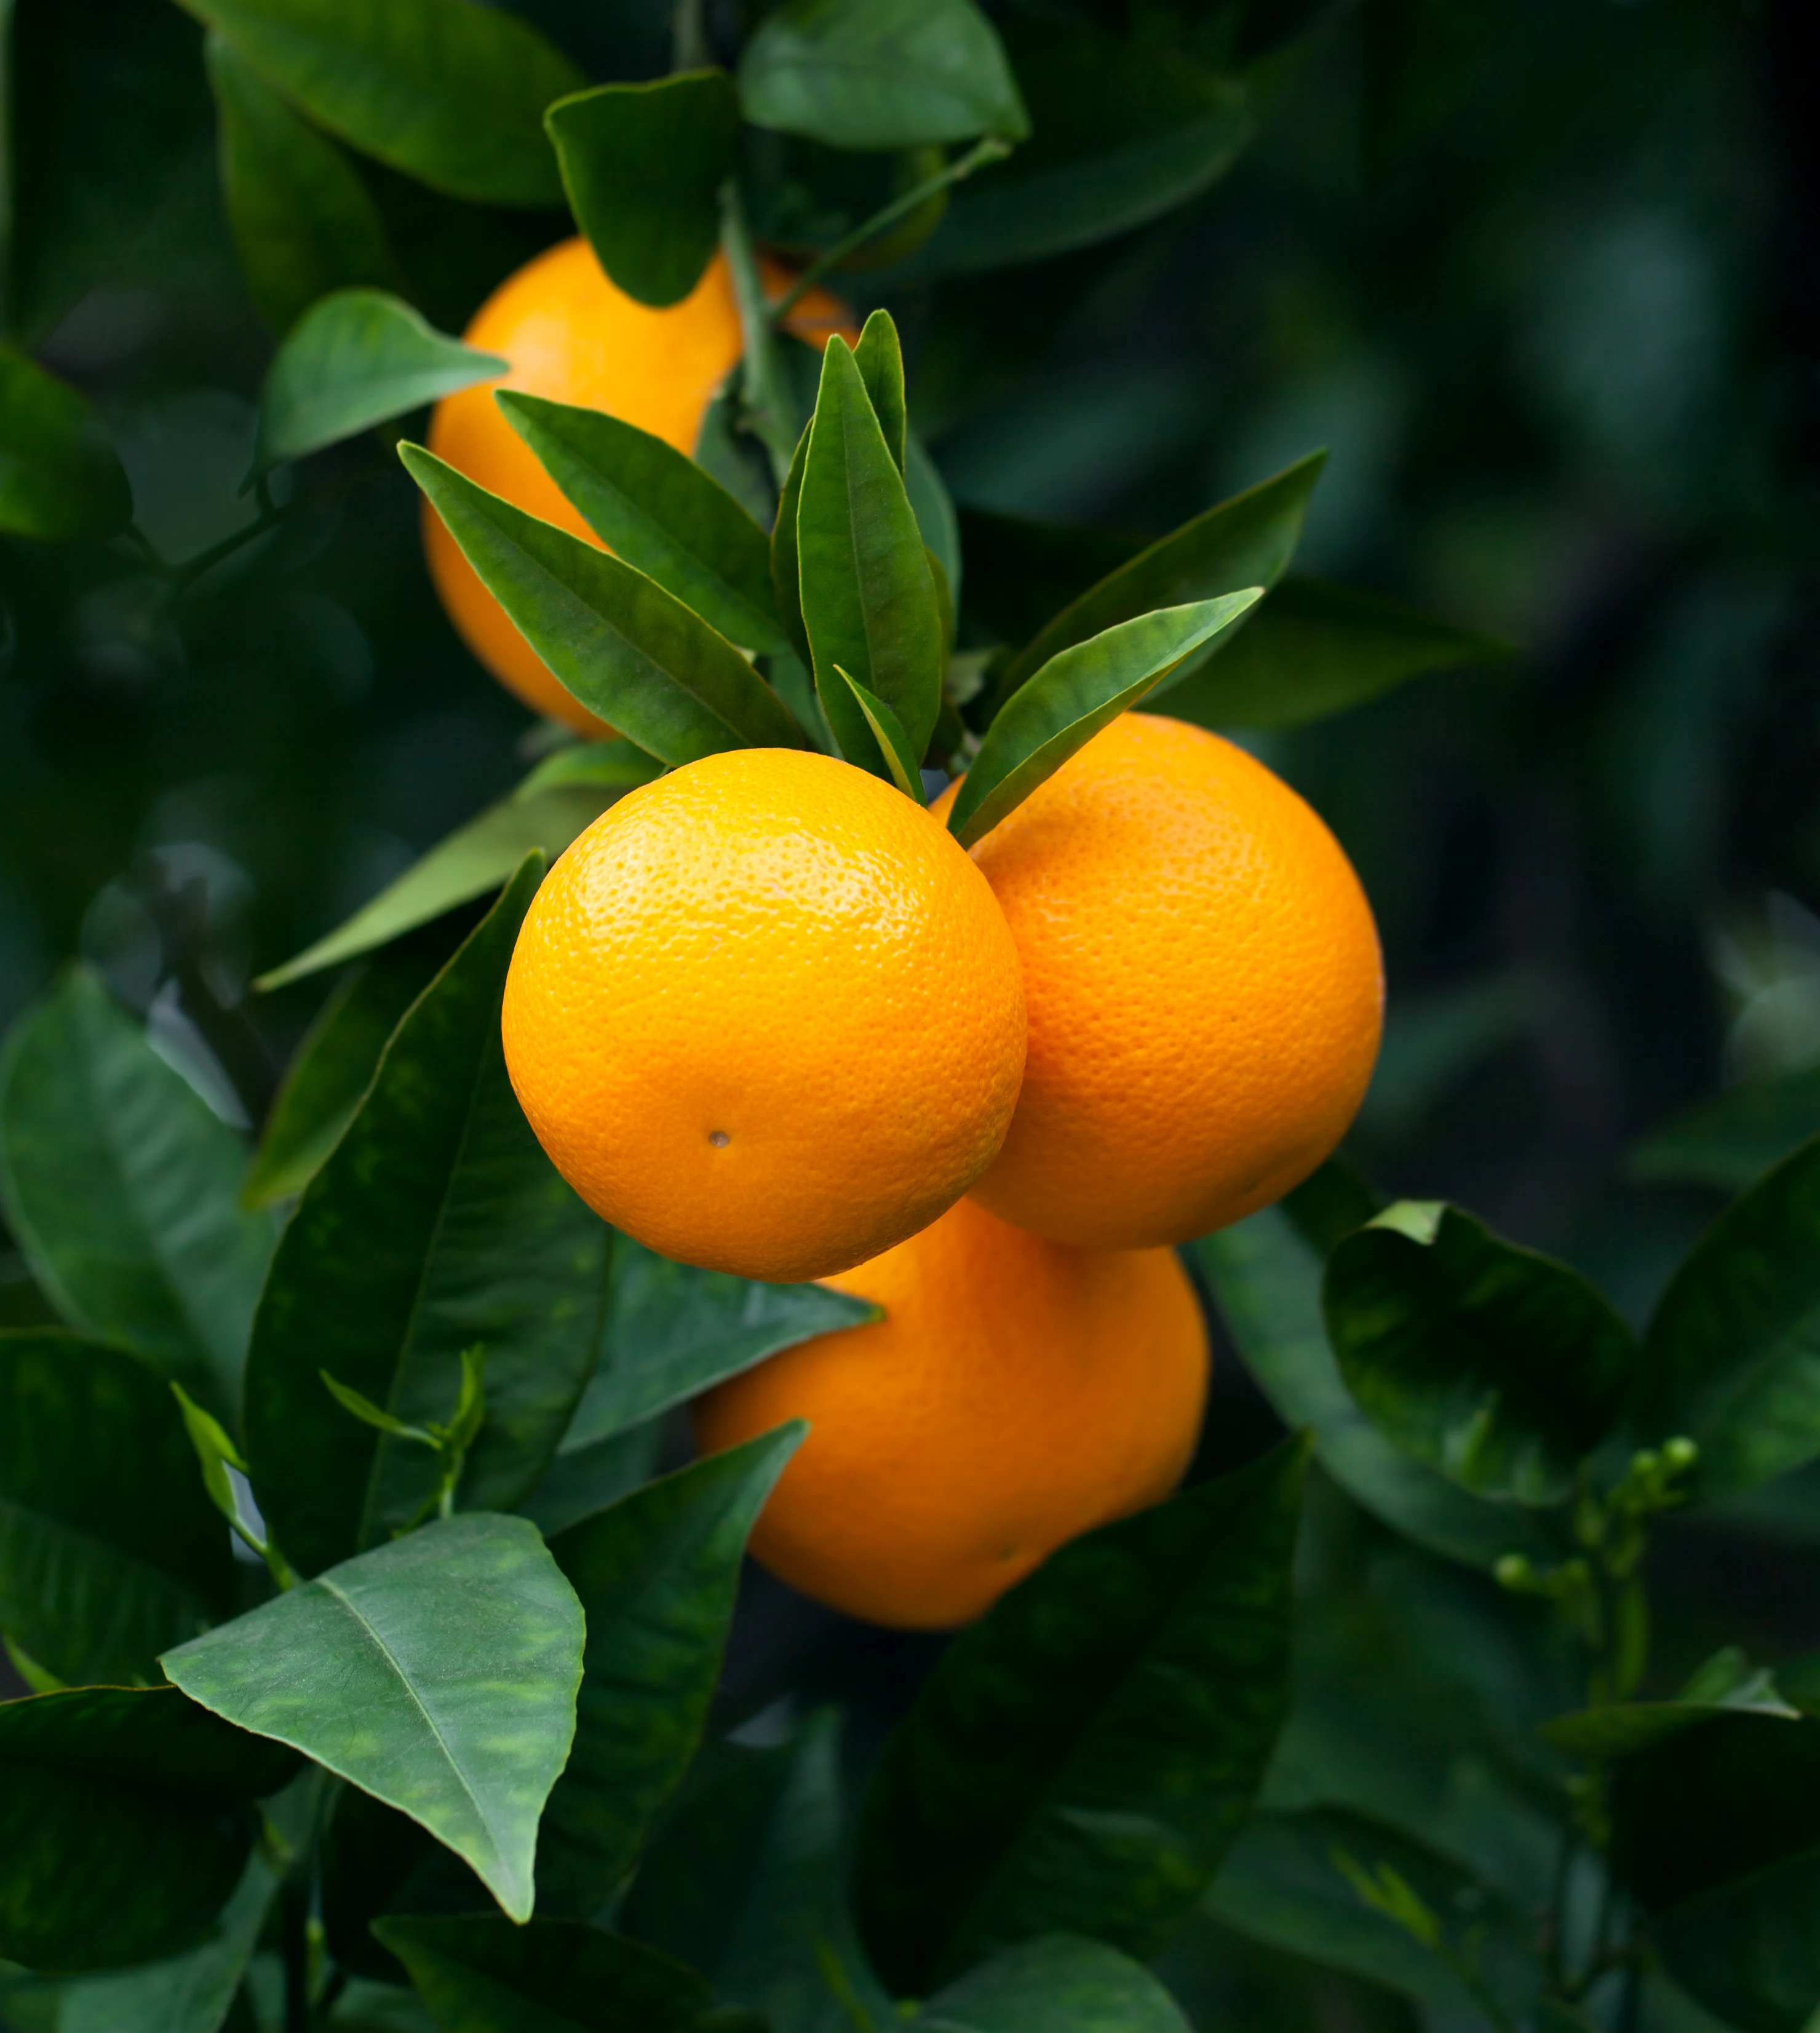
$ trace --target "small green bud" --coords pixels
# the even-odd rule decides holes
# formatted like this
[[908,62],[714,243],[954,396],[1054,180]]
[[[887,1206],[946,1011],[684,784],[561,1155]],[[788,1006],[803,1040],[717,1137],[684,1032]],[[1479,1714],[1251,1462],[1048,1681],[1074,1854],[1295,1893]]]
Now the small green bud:
[[1671,1473],[1681,1475],[1691,1469],[1698,1459],[1699,1450],[1696,1443],[1687,1436],[1677,1436],[1665,1442],[1662,1450],[1663,1458]]
[[1494,1578],[1500,1586],[1512,1593],[1536,1593],[1541,1587],[1532,1563],[1522,1554],[1512,1552],[1500,1557],[1493,1567]]

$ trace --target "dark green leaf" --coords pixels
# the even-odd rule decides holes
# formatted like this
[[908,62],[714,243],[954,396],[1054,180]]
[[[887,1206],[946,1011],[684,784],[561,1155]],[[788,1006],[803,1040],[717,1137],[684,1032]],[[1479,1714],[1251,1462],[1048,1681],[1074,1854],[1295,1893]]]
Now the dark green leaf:
[[1608,1760],[1646,1750],[1713,1717],[1729,1713],[1747,1713],[1795,1720],[1801,1712],[1784,1700],[1768,1670],[1752,1668],[1745,1655],[1736,1648],[1727,1648],[1706,1661],[1673,1699],[1610,1703],[1554,1719],[1544,1728],[1543,1735],[1556,1747],[1584,1758]]
[[1820,1929],[1814,1925],[1820,1904],[1820,1848],[1742,1879],[1717,1887],[1669,1911],[1656,1930],[1656,1946],[1670,1975],[1706,2009],[1743,2033],[1803,2033],[1820,2001]]
[[218,108],[220,174],[228,219],[249,294],[264,319],[282,333],[316,299],[331,291],[362,285],[388,286],[395,280],[396,264],[381,216],[356,171],[335,144],[301,118],[219,34],[210,34],[206,47],[208,71]]
[[537,1819],[570,1750],[584,1636],[582,1609],[534,1526],[525,1520],[473,1514],[435,1523],[342,1565],[164,1657],[167,1674],[193,1699],[247,1730],[290,1745],[419,1822],[470,1865],[515,1919],[530,1914]]
[[301,1192],[346,1129],[395,1025],[436,971],[440,957],[429,942],[398,946],[356,967],[336,986],[297,1048],[276,1095],[241,1196],[245,1204],[261,1207]]
[[229,38],[250,65],[319,124],[358,149],[448,195],[483,204],[552,207],[563,203],[562,182],[541,123],[545,107],[586,82],[575,66],[530,27],[504,10],[459,0],[390,0],[377,9],[365,0],[183,0],[190,11]]
[[78,1689],[0,1704],[0,1956],[46,1969],[117,1968],[177,1953],[198,1941],[233,1891],[249,1857],[254,1829],[244,1803],[284,1784],[298,1763],[292,1754],[230,1727],[170,1689]]
[[638,1854],[653,1817],[683,1776],[698,1745],[719,1672],[747,1538],[760,1509],[807,1428],[799,1421],[653,1484],[556,1536],[549,1548],[582,1601],[590,1630],[572,1754],[543,1818],[537,1870],[544,1910],[595,1919],[605,1913]]
[[998,1949],[1055,1930],[1087,1933],[1140,1956],[1152,1956],[1204,1890],[1249,1807],[1287,1706],[1291,1576],[1305,1447],[1295,1441],[1253,1466],[1067,1545],[953,1643],[883,1751],[867,1798],[859,1856],[859,1917],[882,1975],[897,1990],[920,1993]]
[[1268,1209],[1189,1245],[1246,1365],[1286,1424],[1314,1430],[1316,1459],[1341,1487],[1368,1510],[1422,1545],[1451,1559],[1487,1569],[1511,1550],[1545,1554],[1553,1549],[1539,1534],[1538,1515],[1477,1498],[1386,1439],[1361,1412],[1347,1389],[1328,1342],[1320,1303],[1321,1258],[1297,1230],[1290,1213],[1281,1207]]
[[84,396],[11,347],[0,346],[0,532],[54,541],[107,536],[125,526],[133,513],[132,491],[105,425]]
[[1395,1443],[1474,1494],[1542,1506],[1569,1495],[1578,1463],[1612,1428],[1634,1380],[1637,1354],[1628,1329],[1601,1294],[1567,1267],[1500,1240],[1473,1218],[1439,1204],[1401,1202],[1341,1241],[1328,1260],[1323,1294],[1328,1331],[1343,1377],[1361,1410]]
[[1025,2033],[1039,2027],[1046,2033],[1190,2033],[1189,2024],[1163,1986],[1138,1964],[1099,1942],[1063,1935],[1051,1935],[1008,1949],[932,1997],[909,2022],[911,2033]]
[[840,148],[877,151],[964,140],[989,132],[1017,140],[1029,132],[1028,116],[998,35],[972,0],[788,0],[766,18],[747,46],[739,72],[740,96],[745,118],[758,125],[799,134]]
[[921,784],[919,754],[912,747],[900,721],[886,703],[863,687],[837,664],[833,667],[835,678],[844,685],[860,712],[884,761],[887,773],[896,787],[920,805],[925,802]]
[[624,292],[641,303],[661,307],[679,302],[695,288],[719,242],[719,189],[736,169],[740,119],[737,94],[725,71],[710,69],[676,73],[649,84],[603,85],[556,102],[544,115],[572,212],[608,275]]
[[905,474],[907,415],[904,375],[901,345],[894,322],[885,310],[875,309],[867,318],[852,354],[887,447],[901,474]]
[[614,1245],[611,1305],[602,1356],[562,1443],[564,1453],[573,1452],[646,1421],[770,1356],[811,1337],[881,1319],[880,1309],[864,1300],[818,1284],[773,1285],[679,1264],[621,1235]]
[[854,2019],[827,1981],[826,1959],[830,1953],[876,2028],[889,2027],[893,2004],[867,1967],[855,1933],[846,1894],[846,1833],[837,1714],[826,1709],[812,1717],[794,1741],[761,1750],[729,1741],[711,1746],[699,1758],[653,1839],[619,1918],[623,1930],[702,1970],[722,1996],[757,2011],[789,2033],[852,2033]]
[[963,586],[963,554],[957,511],[938,467],[916,432],[906,429],[903,470],[907,493],[925,547],[933,554],[946,576],[950,597],[957,603]]
[[560,1448],[532,1493],[518,1507],[520,1514],[531,1518],[548,1538],[630,1494],[657,1474],[668,1422],[661,1417],[583,1445]]
[[844,755],[886,775],[874,739],[846,687],[833,675],[837,663],[893,709],[920,759],[940,706],[942,650],[940,615],[919,531],[904,485],[851,350],[837,335],[824,352],[822,382],[802,476],[796,538],[801,606],[818,695]]
[[575,698],[650,754],[672,766],[743,746],[803,746],[803,736],[787,709],[732,644],[660,585],[617,559],[490,494],[419,447],[401,446],[403,459],[483,581],[556,676]]
[[403,1962],[445,2033],[690,2033],[713,2001],[706,1981],[684,1966],[605,1930],[573,1921],[542,1919],[515,1929],[497,1915],[392,1919],[377,1923],[374,1931]]
[[1632,1177],[1650,1181],[1707,1186],[1730,1196],[1742,1191],[1807,1140],[1820,1133],[1820,1068],[1810,1068],[1747,1082],[1701,1101],[1631,1150],[1625,1166]]
[[728,640],[762,653],[787,649],[789,640],[779,625],[772,589],[768,539],[746,510],[699,466],[657,436],[604,413],[504,391],[496,398],[504,414],[592,527],[615,553],[688,605]]
[[545,1157],[509,1088],[500,1036],[500,994],[518,928],[541,870],[534,857],[397,1028],[354,1121],[305,1189],[277,1252],[255,1323],[247,1379],[246,1447],[259,1505],[290,1562],[307,1574],[378,1543],[415,1515],[436,1487],[437,1462],[428,1448],[390,1439],[350,1417],[322,1385],[322,1371],[410,1425],[448,1422],[461,1389],[460,1351],[478,1342],[486,1351],[487,1421],[469,1458],[460,1495],[467,1508],[511,1508],[536,1485],[596,1361],[607,1297],[611,1233],[572,1193]]
[[346,287],[317,301],[301,317],[280,346],[267,375],[262,399],[257,462],[261,470],[299,458],[507,370],[507,362],[433,330],[410,305],[378,289]]
[[78,968],[17,1023],[0,1054],[0,1207],[39,1283],[67,1323],[85,1334],[133,1349],[218,1411],[236,1406],[249,1322],[274,1242],[270,1216],[242,1209],[237,1195],[246,1158],[243,1143],[152,1048],[140,1026],[118,1009],[94,975]]
[[1238,635],[1187,681],[1170,689],[1169,711],[1174,716],[1209,727],[1275,728],[1299,725],[1346,710],[1425,672],[1504,660],[1513,653],[1510,646],[1370,594],[1303,577],[1284,579]]
[[1820,1137],[1799,1148],[1721,1215],[1682,1264],[1659,1304],[1646,1337],[1638,1393],[1638,1421],[1650,1438],[1686,1434],[1700,1447],[1691,1481],[1703,1497],[1745,1491],[1820,1455]]
[[0,1628],[61,1681],[75,1683],[154,1679],[157,1653],[227,1612],[232,1592],[224,1525],[208,1499],[177,1405],[166,1384],[135,1357],[58,1334],[0,1335]]
[[[1310,496],[1326,459],[1317,451],[1251,489],[1208,510],[1117,567],[1055,616],[1008,664],[994,687],[997,700],[1005,701],[1052,657],[1114,625],[1154,609],[1212,598],[1245,586],[1274,586],[1294,555]],[[1186,683],[1197,666],[1191,659],[1178,668],[1173,684]]]
[[798,527],[802,485],[813,427],[806,426],[800,435],[778,501],[770,542],[770,575],[777,608],[794,653],[806,672],[813,668],[813,657],[803,618]]
[[1261,595],[1256,587],[1211,599],[1139,616],[1058,653],[1014,694],[994,720],[949,811],[948,828],[964,847],[980,839],[1122,712],[1142,701],[1200,647],[1236,623]]

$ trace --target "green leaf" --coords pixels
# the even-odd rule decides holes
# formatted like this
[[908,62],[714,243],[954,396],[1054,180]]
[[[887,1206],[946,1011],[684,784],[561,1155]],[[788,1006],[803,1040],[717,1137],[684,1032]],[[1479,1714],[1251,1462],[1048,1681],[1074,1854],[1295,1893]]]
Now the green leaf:
[[560,1448],[533,1492],[517,1508],[536,1523],[548,1538],[628,1495],[657,1475],[668,1422],[661,1417],[582,1446]]
[[403,1961],[445,2033],[691,2033],[713,2001],[706,1981],[687,1967],[597,1927],[564,1919],[539,1919],[517,1929],[492,1915],[444,1918],[390,1918],[376,1923],[374,1932]]
[[263,1207],[301,1192],[344,1133],[371,1078],[387,1041],[405,1012],[429,983],[440,957],[428,942],[396,948],[354,968],[336,986],[297,1048],[273,1102],[255,1159],[241,1191],[244,1204]]
[[1814,1848],[1738,1881],[1721,1885],[1670,1910],[1655,1930],[1655,1945],[1668,1973],[1707,2010],[1743,2033],[1804,2033],[1820,2003],[1820,1935],[1813,1918],[1820,1907],[1820,1848]]
[[812,1336],[871,1323],[883,1317],[881,1309],[863,1299],[818,1284],[775,1285],[683,1265],[646,1249],[627,1236],[615,1237],[610,1310],[600,1361],[561,1443],[563,1454],[571,1454],[651,1419],[726,1378]]
[[216,101],[223,195],[240,264],[255,306],[273,329],[283,332],[316,299],[332,290],[362,285],[387,286],[395,282],[397,266],[381,216],[359,176],[335,144],[297,114],[220,35],[211,33],[206,44],[208,73]]
[[55,542],[110,535],[126,525],[133,511],[131,489],[105,425],[83,395],[13,348],[0,345],[0,532]]
[[1341,1241],[1328,1260],[1323,1294],[1328,1331],[1343,1377],[1361,1410],[1396,1443],[1474,1493],[1537,1506],[1560,1502],[1571,1492],[1578,1465],[1615,1424],[1636,1372],[1636,1350],[1627,1327],[1600,1292],[1564,1265],[1504,1241],[1457,1208],[1401,1201]]
[[177,1953],[200,1939],[240,1879],[253,1844],[253,1824],[245,1803],[283,1785],[297,1767],[294,1755],[229,1726],[170,1689],[82,1688],[0,1703],[0,1956],[40,1969],[121,1968]]
[[1729,1196],[1742,1191],[1820,1130],[1820,1068],[1812,1067],[1747,1082],[1698,1103],[1631,1150],[1624,1167],[1631,1177],[1648,1181],[1707,1186]]
[[1254,587],[1215,598],[1136,616],[1058,653],[1009,699],[990,727],[950,807],[947,826],[964,846],[970,847],[1020,804],[1119,713],[1141,702],[1202,646],[1234,625],[1261,596]]
[[1279,1205],[1189,1245],[1245,1364],[1286,1425],[1313,1428],[1319,1464],[1361,1506],[1419,1544],[1455,1560],[1488,1569],[1512,1550],[1554,1556],[1552,1541],[1542,1537],[1541,1515],[1477,1498],[1387,1440],[1360,1410],[1347,1388],[1328,1341],[1320,1299],[1321,1258]]
[[414,1517],[436,1488],[437,1464],[428,1449],[389,1439],[350,1417],[322,1386],[321,1372],[413,1426],[447,1422],[461,1390],[460,1352],[478,1341],[487,1351],[487,1423],[468,1459],[460,1497],[468,1509],[510,1509],[534,1488],[566,1425],[596,1359],[607,1296],[612,1232],[581,1204],[548,1162],[510,1090],[500,1037],[500,994],[518,928],[541,871],[534,856],[395,1031],[354,1121],[306,1188],[279,1245],[256,1320],[247,1376],[246,1444],[258,1503],[288,1560],[306,1574],[375,1544]]
[[591,1635],[585,1657],[574,1747],[545,1814],[538,1851],[538,1892],[545,1911],[600,1918],[635,1859],[655,1814],[682,1777],[697,1747],[719,1674],[747,1538],[759,1511],[807,1429],[798,1421],[653,1484],[556,1536],[549,1549],[582,1602]]
[[1646,1332],[1638,1390],[1637,1421],[1650,1438],[1687,1435],[1701,1449],[1691,1482],[1702,1498],[1747,1490],[1820,1455],[1820,1256],[1813,1245],[1820,1226],[1820,1137],[1801,1146],[1721,1214],[1681,1265],[1660,1301]]
[[845,685],[833,675],[837,663],[896,713],[919,761],[940,707],[942,642],[936,594],[915,515],[852,353],[837,334],[825,350],[820,390],[803,466],[797,515],[796,545],[801,607],[819,696],[844,755],[886,775],[876,742]]
[[1102,1943],[1058,1934],[1035,1940],[1000,1954],[939,1993],[909,2020],[910,2033],[1024,2033],[1039,2027],[1047,2033],[1190,2033],[1189,2024],[1164,1987],[1145,1968]]
[[256,1855],[249,1863],[236,1890],[220,1914],[210,1938],[182,1956],[141,1967],[79,1979],[65,1989],[57,2023],[57,2033],[216,2033],[227,2020],[249,1965],[276,1889],[276,1881],[263,1859]]
[[248,63],[318,124],[364,152],[449,196],[488,204],[552,207],[563,203],[562,183],[541,125],[545,108],[586,83],[577,69],[532,28],[504,10],[459,0],[390,0],[377,9],[364,0],[182,0],[191,12],[230,39]]
[[702,1971],[721,1994],[795,2033],[852,2033],[856,2019],[829,1981],[829,1956],[880,2033],[892,2023],[893,2003],[866,1964],[848,1906],[845,1821],[837,1713],[825,1709],[812,1717],[792,1741],[761,1749],[726,1740],[710,1746],[696,1762],[676,1803],[664,1818],[621,1910],[618,1923],[625,1932]]
[[516,792],[489,807],[442,841],[338,927],[281,966],[258,978],[254,987],[267,992],[380,948],[459,906],[500,891],[530,852],[540,852],[552,860],[625,790],[655,774],[657,766],[627,743],[616,744],[627,757],[620,779],[537,784],[537,773]]
[[1029,132],[1028,118],[998,34],[972,0],[788,0],[766,17],[746,47],[738,73],[741,108],[748,122],[841,148],[876,151],[967,140],[987,132],[1020,140]]
[[570,1750],[584,1634],[582,1609],[534,1526],[524,1520],[472,1514],[437,1522],[348,1562],[165,1656],[165,1672],[192,1698],[245,1729],[294,1747],[416,1821],[471,1866],[514,1919],[530,1914],[537,1819]]
[[844,685],[860,712],[884,761],[891,781],[902,792],[920,805],[925,803],[921,784],[919,754],[912,746],[900,721],[886,703],[859,684],[838,663],[833,667],[835,677]]
[[[1057,614],[1006,665],[995,687],[994,698],[1002,704],[1059,652],[1152,609],[1214,598],[1243,586],[1274,586],[1294,552],[1310,496],[1324,464],[1326,454],[1316,451],[1263,483],[1204,512],[1114,570]],[[1186,683],[1198,665],[1190,659],[1177,668],[1174,684]]]
[[1728,1646],[1705,1662],[1676,1697],[1669,1700],[1609,1703],[1556,1718],[1543,1727],[1543,1736],[1560,1748],[1588,1759],[1612,1759],[1646,1750],[1717,1716],[1743,1713],[1795,1721],[1801,1713],[1783,1699],[1769,1670],[1754,1668],[1738,1648]]
[[913,430],[906,430],[904,473],[908,496],[925,546],[932,553],[946,577],[951,600],[958,603],[963,584],[963,554],[957,513],[942,475],[922,440]]
[[452,393],[505,373],[510,363],[436,331],[412,306],[379,289],[345,287],[315,301],[292,328],[274,357],[263,391],[257,465],[260,471],[300,458]]
[[644,573],[490,494],[421,447],[405,444],[400,455],[479,575],[550,669],[576,698],[650,754],[673,766],[743,746],[803,747],[804,740],[789,713],[732,643]]
[[1287,1707],[1292,1562],[1306,1448],[1295,1441],[1222,1481],[1204,1485],[1066,1546],[955,1641],[926,1681],[875,1768],[862,1830],[856,1899],[862,1927],[882,1976],[899,1991],[923,1992],[996,1949],[1056,1930],[1086,1933],[1142,1958],[1153,1955],[1203,1892],[1249,1807]]
[[789,640],[779,624],[772,590],[769,540],[747,511],[702,468],[661,438],[605,413],[504,391],[495,398],[504,414],[601,538],[619,556],[683,601],[728,640],[762,653],[787,650]]
[[802,486],[813,425],[805,427],[799,436],[785,481],[781,491],[770,541],[770,575],[777,608],[793,652],[806,672],[813,668],[813,657],[803,621],[798,530]]
[[88,1336],[132,1348],[215,1410],[230,1414],[237,1404],[249,1327],[275,1237],[270,1216],[242,1209],[237,1196],[246,1156],[242,1142],[152,1048],[140,1026],[119,1009],[92,972],[75,968],[18,1020],[0,1052],[0,1207],[38,1282],[66,1323]]
[[740,110],[732,81],[723,70],[680,72],[647,84],[608,84],[558,101],[544,115],[571,210],[607,274],[622,290],[641,303],[661,307],[678,303],[695,288],[719,242],[719,190],[736,167]]
[[1297,727],[1348,709],[1424,673],[1506,660],[1514,653],[1511,646],[1366,593],[1300,576],[1282,581],[1240,633],[1189,680],[1170,691],[1169,712],[1177,717],[1211,728]]
[[55,1333],[0,1334],[0,1627],[58,1679],[69,1683],[155,1678],[156,1654],[228,1612],[233,1590],[226,1532],[204,1491],[177,1405],[161,1380],[134,1357]]
[[901,346],[895,324],[888,313],[881,309],[870,313],[853,352],[854,364],[858,369],[887,447],[901,474],[905,474],[907,415],[904,374]]

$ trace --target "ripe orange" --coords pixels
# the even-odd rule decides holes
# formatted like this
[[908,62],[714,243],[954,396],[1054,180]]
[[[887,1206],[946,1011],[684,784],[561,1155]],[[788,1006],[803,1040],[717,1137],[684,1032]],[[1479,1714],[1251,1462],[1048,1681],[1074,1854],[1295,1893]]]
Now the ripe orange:
[[[659,310],[638,303],[608,279],[587,241],[577,237],[546,250],[507,279],[481,307],[464,335],[469,344],[511,361],[510,374],[446,397],[432,414],[429,447],[477,482],[523,509],[595,544],[600,541],[493,402],[493,391],[507,388],[610,413],[691,454],[708,401],[743,351],[738,311],[725,256],[717,254],[693,292],[680,303]],[[588,735],[601,735],[604,726],[559,683],[492,597],[426,500],[422,524],[429,571],[447,612],[474,654],[527,705]],[[789,331],[819,346],[836,330],[856,339],[847,309],[823,291],[811,290],[786,321]],[[773,298],[781,294],[791,279],[782,268],[765,263],[764,284]]]
[[1129,1248],[1180,1241],[1227,1225],[1281,1196],[1331,1152],[1358,1111],[1375,1061],[1382,1024],[1383,968],[1370,906],[1346,856],[1319,817],[1282,780],[1239,747],[1203,729],[1160,717],[1128,713],[1114,721],[974,847],[973,855],[1005,913],[1022,961],[1028,1019],[1028,1058],[1019,1106],[1001,1154],[973,1192],[991,1211],[1035,1233],[1083,1246]]
[[916,1233],[964,1192],[997,1151],[1015,1103],[1024,1056],[1024,1014],[1016,955],[1002,915],[978,870],[930,813],[886,783],[841,761],[802,751],[747,749],[708,756],[630,792],[594,822],[560,857],[534,900],[517,942],[505,990],[502,1028],[510,1078],[531,1125],[563,1177],[604,1218],[671,1258],[757,1279],[796,1281],[845,1269]]
[[847,1612],[893,1626],[938,1629],[972,1619],[1068,1538],[1161,1499],[1177,1482],[1193,1453],[1204,1402],[1209,1359],[1204,1322],[1188,1279],[1172,1251],[1081,1252],[1026,1234],[966,1199],[912,1239],[826,1283],[882,1304],[884,1322],[808,1340],[714,1387],[693,1407],[696,1434],[704,1452],[723,1451],[792,1417],[807,1417],[811,1429],[766,1505],[751,1542],[758,1560],[794,1586]]

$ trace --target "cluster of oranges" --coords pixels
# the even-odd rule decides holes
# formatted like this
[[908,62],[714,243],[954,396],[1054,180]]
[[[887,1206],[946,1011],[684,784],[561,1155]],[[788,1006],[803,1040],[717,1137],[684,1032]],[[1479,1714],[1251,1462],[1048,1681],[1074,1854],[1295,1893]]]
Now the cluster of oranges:
[[[927,811],[879,778],[820,753],[750,748],[707,757],[629,793],[583,833],[553,867],[523,923],[503,1005],[506,1061],[525,1113],[564,1178],[608,1221],[679,1260],[761,1279],[818,1279],[882,1306],[882,1322],[808,1341],[714,1388],[694,1409],[701,1446],[718,1451],[797,1416],[811,1427],[757,1526],[754,1552],[785,1579],[857,1616],[931,1628],[968,1620],[1067,1538],[1165,1495],[1193,1451],[1206,1394],[1208,1353],[1200,1310],[1173,1248],[1275,1200],[1331,1151],[1361,1100],[1379,1042],[1383,981],[1372,917],[1352,868],[1318,816],[1259,762],[1211,732],[1164,717],[1129,713],[1118,718],[967,852],[942,825],[953,786]],[[686,450],[741,343],[727,270],[718,260],[681,305],[653,311],[619,293],[579,240],[540,256],[496,293],[467,336],[513,363],[505,386],[610,411]],[[493,405],[489,387],[448,398],[434,420],[432,447],[481,484],[583,536],[590,533]],[[600,731],[543,667],[431,515],[425,523],[433,573],[455,622],[484,662],[541,711]],[[797,308],[794,329],[822,339],[845,313],[813,292]]]

